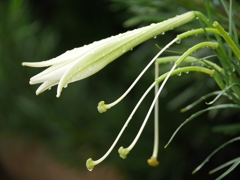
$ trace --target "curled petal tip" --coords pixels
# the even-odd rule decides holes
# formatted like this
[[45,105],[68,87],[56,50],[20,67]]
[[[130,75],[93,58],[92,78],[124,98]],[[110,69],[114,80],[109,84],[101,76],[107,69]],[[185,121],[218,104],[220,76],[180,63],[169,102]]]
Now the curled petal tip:
[[159,163],[156,157],[151,157],[151,158],[147,160],[147,161],[149,165],[150,166],[155,167],[159,165]]
[[119,154],[121,158],[125,159],[129,153],[130,151],[130,150],[126,148],[120,147],[118,151]]
[[95,165],[94,160],[93,162],[92,158],[89,158],[86,162],[86,166],[89,171],[92,171]]
[[107,106],[106,106],[104,101],[100,101],[98,104],[97,108],[99,112],[99,113],[103,113],[107,111],[108,107],[107,109]]

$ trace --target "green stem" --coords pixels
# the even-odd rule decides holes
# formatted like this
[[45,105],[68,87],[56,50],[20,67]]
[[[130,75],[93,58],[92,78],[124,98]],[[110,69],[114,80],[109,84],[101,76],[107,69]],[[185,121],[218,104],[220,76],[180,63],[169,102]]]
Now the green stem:
[[195,12],[196,16],[202,20],[207,26],[212,27],[212,25],[208,18],[206,18],[206,16],[200,12]]
[[188,49],[175,63],[177,65],[178,65],[187,57],[197,50],[201,48],[208,47],[213,47],[211,48],[216,49],[218,47],[218,43],[208,42],[204,42],[200,43]]
[[194,29],[183,33],[177,36],[179,39],[183,39],[188,37],[191,36],[204,33],[207,32],[207,33],[220,34],[218,30],[213,28],[206,28],[204,29],[202,28],[198,29]]
[[[184,67],[173,70],[173,73],[172,71],[171,76],[175,75],[179,75],[183,73],[188,73],[192,71],[205,73],[206,74],[210,75],[212,78],[214,74],[214,70],[211,70],[207,68],[196,66],[186,66],[188,67]],[[163,74],[155,80],[158,83],[162,82],[167,76],[168,74],[168,72]]]
[[220,34],[228,44],[229,46],[232,50],[236,56],[240,63],[240,51],[229,35],[222,27],[219,23],[215,21],[213,25],[220,33]]
[[[223,69],[221,67],[214,63],[210,61],[206,60],[204,59],[206,58],[202,58],[200,59],[190,56],[186,57],[183,61],[186,63],[195,63],[197,65],[203,66],[207,64],[207,65],[216,70],[219,72],[223,72]],[[173,62],[177,61],[180,57],[181,56],[169,56],[165,57],[162,57],[157,59],[158,64]]]

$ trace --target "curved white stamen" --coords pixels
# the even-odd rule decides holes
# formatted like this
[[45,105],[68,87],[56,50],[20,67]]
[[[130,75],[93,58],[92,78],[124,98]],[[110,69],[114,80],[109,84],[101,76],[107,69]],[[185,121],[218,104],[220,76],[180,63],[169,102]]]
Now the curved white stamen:
[[138,108],[144,99],[150,91],[156,84],[156,82],[152,83],[151,85],[145,92],[136,105],[131,113],[128,118],[118,135],[113,143],[107,152],[99,159],[94,161],[91,158],[91,164],[92,164],[96,165],[100,163],[108,156],[115,146],[122,134],[128,125],[128,124],[132,118]]
[[174,39],[169,43],[162,49],[159,52],[148,64],[138,76],[128,89],[127,89],[123,95],[121,96],[115,101],[109,104],[105,104],[105,105],[107,108],[108,109],[109,109],[114,106],[122,100],[131,90],[142,76],[147,70],[156,60],[163,52],[173,44],[177,42],[179,40],[177,37]]
[[152,110],[162,90],[165,84],[173,71],[176,67],[177,66],[175,63],[174,65],[170,71],[168,73],[166,77],[160,87],[150,107],[148,112],[140,129],[138,133],[133,141],[127,149],[129,149],[129,151],[134,147],[140,136],[148,120]]

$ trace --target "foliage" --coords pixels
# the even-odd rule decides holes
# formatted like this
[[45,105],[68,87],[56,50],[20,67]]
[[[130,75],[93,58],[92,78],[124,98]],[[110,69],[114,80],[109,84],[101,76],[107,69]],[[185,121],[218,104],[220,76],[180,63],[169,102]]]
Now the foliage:
[[[31,21],[27,4],[22,1],[12,0],[11,3],[1,2],[0,11],[4,13],[4,18],[0,18],[1,22],[0,36],[1,40],[0,45],[0,67],[1,93],[0,98],[1,102],[1,133],[3,138],[14,133],[43,142],[49,147],[56,156],[60,157],[69,163],[82,167],[85,158],[89,156],[97,156],[104,153],[125,119],[130,114],[132,107],[153,79],[153,71],[148,72],[127,98],[106,114],[100,116],[92,110],[101,96],[110,101],[123,92],[146,63],[156,52],[175,37],[185,31],[198,28],[204,28],[202,35],[182,40],[180,44],[174,45],[162,55],[166,56],[170,54],[176,56],[157,60],[160,65],[159,74],[165,76],[160,76],[159,82],[165,79],[169,70],[183,52],[202,41],[211,41],[218,42],[219,47],[217,51],[210,51],[208,47],[191,54],[195,59],[184,59],[178,69],[173,70],[173,75],[182,75],[171,77],[162,91],[160,105],[160,148],[164,145],[175,127],[179,125],[176,119],[183,120],[187,118],[187,122],[204,111],[212,110],[206,115],[202,115],[182,130],[166,151],[160,150],[160,166],[155,169],[147,168],[143,162],[143,158],[148,158],[153,143],[148,140],[152,138],[153,132],[151,127],[144,130],[144,134],[129,157],[124,162],[113,158],[117,155],[111,155],[107,162],[114,162],[127,171],[136,179],[185,179],[189,177],[186,169],[196,166],[210,151],[229,138],[217,133],[210,135],[210,126],[221,125],[213,128],[213,132],[221,132],[236,136],[239,132],[238,124],[234,124],[234,128],[229,123],[238,123],[238,111],[230,110],[229,107],[239,107],[239,91],[238,80],[239,74],[238,57],[234,52],[234,48],[226,48],[231,42],[227,40],[227,43],[217,35],[209,35],[207,28],[212,27],[213,21],[218,21],[223,28],[227,29],[234,44],[238,45],[239,26],[238,13],[239,4],[235,0],[233,3],[232,20],[228,28],[228,5],[222,1],[205,4],[201,1],[191,1],[182,0],[178,1],[138,0],[125,1],[121,0],[114,0],[110,7],[116,13],[124,19],[129,18],[124,24],[125,27],[135,27],[161,21],[190,10],[198,10],[208,15],[210,21],[206,23],[204,18],[199,16],[200,24],[197,20],[159,36],[138,47],[94,76],[68,87],[65,94],[59,99],[55,99],[54,92],[50,91],[37,97],[33,95],[34,88],[26,85],[27,79],[38,70],[20,68],[20,62],[42,61],[63,50],[64,46],[72,48],[73,43],[79,44],[80,38],[76,38],[76,33],[68,33],[65,41],[61,39],[60,43],[55,31],[37,21]],[[210,164],[219,164],[232,165],[231,171],[238,165],[239,157],[227,163],[232,154],[236,157],[237,153],[227,153],[220,163],[220,154],[217,159],[211,159]],[[130,143],[140,123],[133,121],[129,126],[120,143]],[[152,99],[148,96],[133,119],[143,119]],[[192,116],[188,117],[191,112],[182,114],[178,112],[179,107],[192,103],[193,99],[199,99],[185,109],[191,111],[189,107],[203,109],[199,112],[195,109]],[[87,28],[87,24],[82,22],[73,27],[67,21],[63,22],[63,27],[76,30]],[[202,76],[198,73],[188,73],[192,71],[202,70],[209,73],[216,72],[216,85],[211,77]],[[88,33],[89,39],[88,44],[94,39],[93,35],[105,33],[104,29],[97,33],[93,27],[92,37]],[[237,149],[230,144],[221,151],[229,152]],[[208,107],[201,100],[209,102],[216,96],[212,106]],[[201,179],[205,178],[205,173],[192,177]],[[113,27],[105,25],[108,32]],[[62,47],[54,52],[57,44]],[[216,23],[214,28],[222,29]],[[228,109],[219,111],[219,107]],[[54,19],[61,19],[59,14]],[[223,30],[220,34],[226,37]],[[215,121],[205,121],[210,118]],[[119,67],[124,63],[124,68]],[[187,138],[191,133],[191,139]],[[194,162],[191,161],[194,155]],[[75,22],[72,18],[70,22]],[[153,44],[158,44],[156,48]],[[149,122],[151,126],[154,122]],[[68,42],[67,46],[64,42]],[[233,63],[230,59],[234,59]]]

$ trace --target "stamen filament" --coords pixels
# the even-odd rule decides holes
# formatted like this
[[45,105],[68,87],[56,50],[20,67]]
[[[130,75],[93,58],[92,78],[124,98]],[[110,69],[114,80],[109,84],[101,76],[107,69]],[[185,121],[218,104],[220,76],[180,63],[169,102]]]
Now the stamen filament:
[[[114,106],[122,100],[131,90],[142,76],[147,70],[156,60],[163,52],[173,44],[178,41],[179,41],[178,37],[177,37],[174,39],[169,43],[162,49],[161,49],[148,64],[138,76],[131,85],[125,92],[122,96],[121,96],[115,101],[109,104],[104,104],[104,101],[102,101],[98,104],[102,106],[103,106],[103,108],[98,106],[98,109],[100,113],[106,112],[107,109],[109,109]],[[103,109],[105,109],[105,111],[100,111]]]
[[[147,161],[150,166],[154,166],[154,167],[158,165],[160,163],[157,160],[159,145],[159,99],[157,99],[157,100],[154,107],[154,141],[153,152],[151,158]],[[159,65],[157,61],[155,63],[155,79],[157,79],[159,75]],[[154,91],[155,97],[158,91],[159,87],[158,83],[156,83],[155,88],[155,93]]]
[[[156,157],[157,157],[158,150],[159,138],[159,112],[158,114],[159,110],[159,99],[157,98],[154,109],[154,148],[153,155],[151,156]],[[157,79],[159,74],[159,66],[157,62],[155,64],[155,79]],[[159,88],[159,84],[157,83],[156,82],[155,89],[155,95],[156,97]]]
[[159,89],[157,92],[157,93],[153,101],[145,118],[143,122],[142,126],[141,126],[139,131],[132,143],[131,143],[129,147],[128,147],[124,149],[128,149],[129,151],[134,147],[140,136],[148,120],[152,110],[162,90],[165,84],[173,71],[177,66],[177,64],[174,64],[174,65],[170,71],[169,71],[167,76],[164,80]]
[[[95,161],[93,161],[90,157],[87,161],[86,165],[88,169],[89,170],[93,169],[95,165],[96,165],[100,163],[108,156],[115,146],[122,134],[128,125],[128,124],[132,118],[138,108],[144,99],[150,91],[157,83],[155,82],[151,84],[151,85],[145,92],[136,105],[130,115],[122,128],[119,133],[115,140],[107,152],[99,159]],[[123,158],[124,156],[125,155],[121,156],[121,154],[119,155]]]

